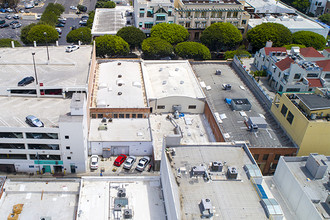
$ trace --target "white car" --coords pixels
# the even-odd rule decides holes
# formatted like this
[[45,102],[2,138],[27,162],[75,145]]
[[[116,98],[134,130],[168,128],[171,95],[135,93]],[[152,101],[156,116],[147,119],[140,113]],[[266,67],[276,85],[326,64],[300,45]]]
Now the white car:
[[98,165],[99,157],[96,155],[92,155],[90,161],[90,169],[93,170],[97,170],[98,169]]
[[75,6],[70,6],[70,9],[75,10],[77,10],[77,7]]
[[132,156],[129,156],[126,160],[123,166],[124,169],[130,170],[135,162],[136,161],[136,157]]
[[40,20],[41,19],[41,15],[36,15],[36,20]]
[[140,159],[138,164],[137,165],[135,169],[138,171],[142,172],[149,163],[150,161],[150,157],[146,156],[145,156],[144,157]]
[[79,49],[79,46],[75,45],[70,45],[72,46],[68,46],[66,49],[66,52],[72,52]]

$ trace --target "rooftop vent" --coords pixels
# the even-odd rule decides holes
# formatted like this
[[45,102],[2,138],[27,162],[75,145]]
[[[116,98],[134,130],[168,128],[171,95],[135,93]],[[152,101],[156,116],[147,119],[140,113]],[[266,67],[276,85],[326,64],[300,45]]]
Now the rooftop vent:
[[175,68],[175,71],[179,71],[179,68]]
[[119,73],[118,78],[122,78],[122,75],[120,74]]
[[235,167],[228,167],[227,176],[228,179],[237,179],[238,173],[237,168]]
[[315,179],[322,179],[327,170],[328,166],[325,161],[327,161],[327,158],[323,155],[314,154],[310,154],[308,158],[305,166],[307,169]]
[[117,65],[121,65],[121,62],[118,62]]
[[132,209],[124,209],[124,214],[123,215],[124,219],[131,219],[133,215],[132,213]]
[[160,72],[164,69],[162,68],[160,68],[159,71]]
[[122,95],[122,92],[118,92],[118,96]]
[[212,161],[211,171],[216,172],[222,172],[223,166],[224,165],[220,162],[214,161],[213,163]]
[[120,197],[126,197],[126,189],[124,188],[118,188],[118,191],[117,196]]
[[103,130],[107,130],[107,124],[100,124],[98,128],[99,131]]
[[107,120],[106,117],[103,117],[101,121],[102,123],[106,123]]
[[180,84],[184,84],[184,81],[182,80],[181,79]]
[[211,200],[209,199],[202,199],[199,205],[200,207],[201,212],[202,216],[202,218],[211,218],[213,216]]
[[193,176],[200,175],[204,175],[206,172],[206,167],[204,166],[193,166],[191,171]]

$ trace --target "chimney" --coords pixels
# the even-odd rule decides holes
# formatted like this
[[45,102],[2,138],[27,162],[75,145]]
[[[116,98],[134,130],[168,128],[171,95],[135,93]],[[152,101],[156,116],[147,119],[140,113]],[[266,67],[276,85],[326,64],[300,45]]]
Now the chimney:
[[270,41],[267,41],[266,44],[265,48],[266,47],[272,47],[272,43],[274,42]]

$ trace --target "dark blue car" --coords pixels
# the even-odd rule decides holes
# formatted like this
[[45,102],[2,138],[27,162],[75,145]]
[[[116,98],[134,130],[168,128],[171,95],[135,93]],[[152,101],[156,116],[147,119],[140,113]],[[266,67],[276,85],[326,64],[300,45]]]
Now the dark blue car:
[[34,77],[30,76],[28,77],[26,77],[22,79],[22,80],[18,82],[18,86],[24,86],[29,84],[33,82],[34,82]]

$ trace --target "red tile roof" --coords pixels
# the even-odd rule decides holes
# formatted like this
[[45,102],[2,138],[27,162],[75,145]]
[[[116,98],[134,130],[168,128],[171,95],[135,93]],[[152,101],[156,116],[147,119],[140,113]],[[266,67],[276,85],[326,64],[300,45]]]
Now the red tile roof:
[[325,57],[317,51],[317,50],[312,47],[308,47],[306,48],[300,48],[300,54],[305,57]]
[[330,60],[323,60],[319,61],[314,62],[320,67],[324,70],[321,71],[330,71]]
[[284,52],[286,53],[287,51],[285,47],[264,47],[265,53],[267,56],[271,53],[269,52]]
[[321,82],[320,79],[307,79],[309,82],[309,87],[323,87]]
[[330,48],[326,49],[325,50],[330,53]]
[[283,71],[289,68],[290,68],[292,62],[293,63],[294,63],[294,59],[293,61],[290,57],[285,57],[287,58],[280,60],[282,61],[279,61],[275,64],[279,69]]

